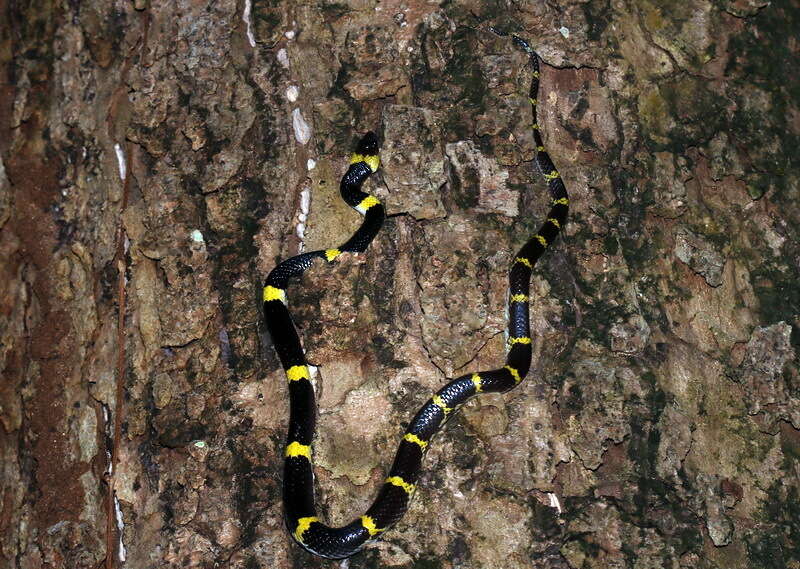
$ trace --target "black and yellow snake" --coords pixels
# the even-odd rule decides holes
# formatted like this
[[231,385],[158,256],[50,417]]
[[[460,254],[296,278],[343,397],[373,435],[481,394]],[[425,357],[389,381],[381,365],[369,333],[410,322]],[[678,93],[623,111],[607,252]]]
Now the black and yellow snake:
[[361,190],[362,183],[379,168],[378,141],[374,134],[368,132],[361,140],[340,185],[341,195],[345,202],[364,216],[363,223],[348,241],[335,248],[304,253],[281,262],[268,274],[263,291],[264,312],[267,326],[288,381],[290,412],[283,481],[283,497],[285,520],[294,539],[309,552],[327,558],[346,558],[359,551],[365,543],[376,537],[399,521],[406,511],[416,487],[424,454],[431,440],[450,414],[472,397],[480,393],[508,391],[520,383],[529,371],[532,353],[529,325],[529,283],[533,266],[548,245],[554,241],[566,221],[568,210],[568,197],[563,181],[544,148],[536,117],[539,70],[538,55],[522,40],[515,37],[515,41],[529,54],[533,69],[529,96],[533,112],[533,134],[536,147],[536,161],[547,182],[552,206],[544,224],[519,250],[510,269],[509,294],[508,352],[505,365],[499,369],[466,374],[449,382],[430,398],[415,415],[401,441],[393,464],[373,504],[364,514],[345,526],[337,528],[328,527],[316,515],[311,447],[315,431],[316,403],[308,365],[301,344],[286,304],[286,289],[290,278],[300,275],[318,259],[331,263],[343,253],[364,252],[382,226],[385,216],[384,207],[377,199]]

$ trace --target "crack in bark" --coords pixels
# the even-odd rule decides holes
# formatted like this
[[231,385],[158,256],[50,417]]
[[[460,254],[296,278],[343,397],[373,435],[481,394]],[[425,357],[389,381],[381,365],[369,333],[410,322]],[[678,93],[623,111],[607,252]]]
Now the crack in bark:
[[[435,362],[432,354],[427,345],[424,341],[424,334],[422,330],[422,324],[420,320],[420,342],[427,356],[430,363],[446,378],[448,374]],[[425,290],[420,283],[418,278],[416,278],[415,281],[417,288],[421,291]],[[427,316],[425,310],[421,302],[419,304],[420,310],[423,316]]]
[[493,340],[497,336],[505,333],[505,329],[498,331],[493,333],[476,349],[473,356],[466,362],[460,366],[454,369],[454,374],[458,375],[459,370],[462,370],[471,365],[477,358],[480,353],[486,346],[489,342]]
[[[127,304],[127,257],[126,244],[128,240],[123,217],[128,205],[130,190],[131,167],[123,179],[123,190],[116,239],[116,251],[114,260],[118,270],[117,354],[113,440],[111,451],[109,473],[107,477],[106,514],[106,552],[105,563],[106,569],[114,569],[116,559],[119,555],[117,544],[122,545],[122,533],[117,537],[115,501],[118,503],[115,492],[120,450],[125,376],[126,372],[126,329],[125,320]],[[143,29],[141,35],[127,55],[120,74],[120,84],[112,97],[106,117],[107,134],[112,141],[116,138],[113,134],[112,126],[117,118],[117,111],[120,99],[126,92],[126,83],[135,52],[139,50],[140,62],[147,45],[150,19],[149,12],[144,10],[141,17]],[[125,155],[129,164],[132,145],[126,140],[125,145]]]

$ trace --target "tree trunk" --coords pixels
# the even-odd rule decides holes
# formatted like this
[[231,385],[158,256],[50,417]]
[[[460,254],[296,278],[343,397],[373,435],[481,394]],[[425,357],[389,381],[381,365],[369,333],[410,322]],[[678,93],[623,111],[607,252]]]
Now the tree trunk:
[[281,258],[342,243],[361,221],[338,196],[338,182],[359,135],[374,129],[382,139],[382,169],[364,188],[385,202],[390,217],[366,253],[313,269],[288,289],[288,302],[313,365],[321,418],[314,448],[319,509],[329,523],[346,523],[369,506],[412,413],[450,376],[503,366],[508,271],[516,250],[541,223],[549,205],[544,181],[535,166],[528,91],[531,70],[526,54],[488,26],[527,38],[543,58],[538,115],[546,145],[570,192],[570,222],[534,270],[531,297],[535,363],[526,381],[506,395],[484,395],[467,404],[431,445],[412,508],[396,527],[351,559],[349,567],[429,568],[800,568],[800,380],[796,356],[800,334],[800,159],[800,7],[792,0],[593,1],[509,2],[352,1],[68,2],[0,0],[2,89],[0,97],[0,469],[0,568],[329,567],[294,544],[282,523],[281,476],[288,408],[286,383],[259,310],[263,278]]

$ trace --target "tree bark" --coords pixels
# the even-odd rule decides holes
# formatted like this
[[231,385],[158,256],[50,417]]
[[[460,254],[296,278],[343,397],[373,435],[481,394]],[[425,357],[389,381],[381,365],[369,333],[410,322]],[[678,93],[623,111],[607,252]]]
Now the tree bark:
[[791,0],[592,1],[508,2],[349,1],[73,2],[0,0],[0,336],[1,568],[329,567],[296,547],[283,525],[280,486],[288,406],[284,377],[260,314],[261,282],[280,259],[343,242],[361,220],[338,197],[338,182],[359,135],[375,129],[382,140],[382,169],[365,187],[386,204],[390,218],[366,254],[312,270],[288,290],[289,303],[316,376],[321,421],[314,449],[319,507],[328,522],[347,523],[371,503],[408,419],[448,377],[503,365],[507,273],[515,251],[542,222],[548,206],[544,182],[534,166],[527,56],[488,26],[526,37],[543,58],[538,118],[549,151],[570,192],[570,222],[534,270],[531,298],[535,360],[527,380],[509,394],[481,396],[464,407],[430,446],[416,499],[402,522],[351,560],[349,568],[603,568],[607,567],[800,568],[800,382],[797,358],[800,318],[800,160],[800,8]]

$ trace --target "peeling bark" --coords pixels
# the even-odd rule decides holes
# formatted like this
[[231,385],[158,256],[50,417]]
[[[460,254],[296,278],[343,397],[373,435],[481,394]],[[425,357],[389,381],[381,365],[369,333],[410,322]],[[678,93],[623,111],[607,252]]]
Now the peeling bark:
[[321,417],[315,451],[320,509],[332,523],[346,522],[370,503],[407,419],[450,376],[503,361],[507,270],[514,250],[538,225],[546,209],[544,185],[533,164],[526,56],[486,29],[493,25],[529,38],[543,59],[539,115],[547,146],[572,195],[570,225],[535,270],[531,292],[535,362],[527,381],[507,395],[487,395],[468,404],[431,446],[417,497],[406,517],[348,566],[425,568],[800,567],[800,292],[800,169],[796,151],[800,142],[800,9],[790,0],[532,2],[314,1],[18,3],[0,0],[0,497],[0,568],[327,567],[297,548],[283,527],[279,487],[288,404],[283,375],[259,315],[260,282],[279,259],[344,241],[360,220],[338,197],[338,181],[358,134],[376,129],[383,139],[383,171],[368,185],[393,214],[366,254],[312,270],[287,293],[310,360],[315,366]]

